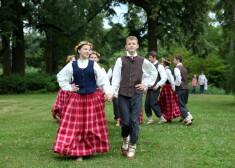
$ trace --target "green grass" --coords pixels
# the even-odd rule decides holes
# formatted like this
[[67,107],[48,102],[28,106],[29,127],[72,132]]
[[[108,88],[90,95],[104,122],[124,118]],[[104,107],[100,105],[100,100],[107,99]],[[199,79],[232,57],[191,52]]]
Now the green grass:
[[[124,167],[167,168],[235,168],[235,101],[233,96],[225,95],[190,95],[188,107],[195,119],[193,125],[188,127],[182,126],[176,118],[172,123],[161,125],[150,125],[142,124],[140,130],[139,142],[137,146],[137,150],[136,159],[130,160],[124,158],[120,153],[121,138],[120,135],[120,128],[114,126],[112,107],[111,103],[106,103],[106,111],[109,131],[110,145],[110,152],[107,153],[95,154],[87,158],[81,163],[75,163],[73,157],[62,156],[54,153],[51,150],[54,142],[58,124],[51,116],[51,109],[55,100],[56,94],[46,94],[42,95],[4,95],[0,96],[0,167],[5,168],[21,167],[25,168],[58,167],[85,167],[106,167],[119,168]],[[154,121],[158,121],[157,117],[154,117]],[[144,120],[146,123],[146,118],[144,115]]]

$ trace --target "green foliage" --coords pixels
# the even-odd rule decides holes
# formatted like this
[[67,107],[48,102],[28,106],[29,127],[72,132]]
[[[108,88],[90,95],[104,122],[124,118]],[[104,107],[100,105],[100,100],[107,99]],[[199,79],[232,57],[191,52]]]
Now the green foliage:
[[[205,90],[205,94],[210,95],[225,95],[227,94],[225,90],[221,88],[218,88],[212,85],[208,85],[207,88],[207,90]],[[191,84],[191,80],[189,84],[188,83],[189,89],[189,93],[192,93],[193,88]],[[197,86],[196,89],[196,94],[200,94],[200,86]]]
[[54,92],[58,90],[59,89],[58,84],[56,80],[56,76],[55,75],[53,76],[46,74],[40,74],[36,73],[38,74],[28,74],[24,76],[17,74],[12,74],[8,76],[2,76],[0,79],[0,94],[13,94],[32,93],[43,93]]
[[[175,55],[182,55],[183,57],[183,63],[186,68],[187,68],[188,72],[188,76],[189,80],[195,75],[199,76],[198,75],[203,71],[206,76],[208,80],[208,83],[217,87],[222,87],[223,85],[223,81],[225,81],[225,74],[227,74],[229,70],[225,60],[221,59],[217,54],[209,54],[206,58],[202,58],[197,55],[193,54],[193,52],[182,47],[173,47],[169,50],[160,50],[160,57],[166,57],[170,58],[173,63],[173,59]],[[176,66],[172,64],[171,67],[173,68]]]

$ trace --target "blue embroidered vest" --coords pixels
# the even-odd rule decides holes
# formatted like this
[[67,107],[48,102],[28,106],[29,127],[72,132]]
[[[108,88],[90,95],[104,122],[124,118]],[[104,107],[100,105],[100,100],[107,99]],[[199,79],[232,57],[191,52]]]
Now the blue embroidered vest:
[[77,90],[75,93],[82,94],[89,94],[93,93],[97,91],[96,88],[96,81],[93,66],[94,66],[94,62],[90,60],[89,59],[88,65],[87,67],[83,69],[78,67],[78,65],[77,61],[72,62],[73,72],[74,81],[75,85],[79,85],[78,87],[80,88],[78,92]]

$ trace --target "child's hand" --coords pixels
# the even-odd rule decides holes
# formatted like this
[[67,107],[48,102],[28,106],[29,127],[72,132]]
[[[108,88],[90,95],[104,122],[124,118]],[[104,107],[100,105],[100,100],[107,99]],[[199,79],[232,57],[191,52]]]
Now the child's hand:
[[80,89],[79,86],[80,85],[76,85],[73,83],[72,85],[71,83],[72,91],[71,89],[72,92],[77,91]]
[[142,83],[140,84],[135,85],[135,87],[139,90],[143,90],[146,86],[146,85]]

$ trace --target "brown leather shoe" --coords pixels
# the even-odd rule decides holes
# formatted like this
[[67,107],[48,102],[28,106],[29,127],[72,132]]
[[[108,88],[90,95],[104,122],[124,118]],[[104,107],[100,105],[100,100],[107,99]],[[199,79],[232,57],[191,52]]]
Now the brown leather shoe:
[[192,120],[188,121],[183,125],[186,126],[192,125],[192,121],[190,121]]
[[182,122],[186,119],[182,117],[179,121],[180,122]]
[[130,146],[126,155],[126,158],[129,159],[134,159],[135,157],[135,151],[136,149],[131,147]]
[[121,145],[121,153],[124,155],[126,155],[128,151],[128,148],[123,148]]

